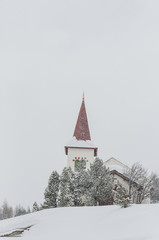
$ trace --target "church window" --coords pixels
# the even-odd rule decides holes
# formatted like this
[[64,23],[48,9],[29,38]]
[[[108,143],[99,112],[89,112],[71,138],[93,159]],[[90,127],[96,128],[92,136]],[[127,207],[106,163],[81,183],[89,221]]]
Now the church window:
[[80,161],[80,158],[79,158],[75,160],[75,170],[79,169],[77,168],[83,167],[85,170],[86,166],[86,160],[81,159]]
[[75,162],[75,168],[76,170],[79,166],[79,162],[81,161],[77,160]]

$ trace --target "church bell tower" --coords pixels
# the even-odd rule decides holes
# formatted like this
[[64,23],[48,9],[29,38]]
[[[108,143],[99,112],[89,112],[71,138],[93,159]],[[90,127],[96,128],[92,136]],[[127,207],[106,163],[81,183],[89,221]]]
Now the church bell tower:
[[72,140],[65,146],[65,152],[67,156],[67,167],[71,167],[71,168],[74,172],[78,166],[79,163],[82,162],[86,169],[90,168],[90,164],[93,163],[94,159],[97,155],[97,152],[98,148],[94,146],[91,140],[89,128],[86,111],[84,97],[84,95],[83,94],[82,102],[80,110],[75,128]]

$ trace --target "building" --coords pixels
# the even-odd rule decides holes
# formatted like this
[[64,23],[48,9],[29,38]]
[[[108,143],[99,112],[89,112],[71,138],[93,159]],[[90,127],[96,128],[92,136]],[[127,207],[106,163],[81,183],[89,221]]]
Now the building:
[[[129,167],[118,160],[112,157],[113,158],[111,158],[104,162],[104,166],[105,165],[107,169],[108,167],[110,171],[114,181],[114,187],[115,189],[120,185],[125,188],[127,195],[129,195],[129,179],[127,174],[130,170],[130,168]],[[134,192],[133,196],[132,197],[132,201],[133,203],[137,203],[137,198],[138,194],[137,193],[141,186],[139,186],[135,181],[132,187],[132,192]],[[144,203],[149,204],[150,202],[150,197],[146,198],[141,202]]]
[[[65,153],[67,156],[67,167],[70,167],[74,172],[80,163],[82,163],[85,168],[88,169],[90,168],[90,164],[93,163],[94,159],[97,155],[98,148],[94,146],[93,142],[91,140],[90,132],[88,123],[86,110],[84,96],[83,97],[81,106],[78,117],[73,136],[72,138],[65,147]],[[114,188],[118,187],[118,185],[122,185],[125,189],[128,195],[129,193],[129,180],[126,174],[126,172],[130,170],[130,168],[126,165],[116,159],[112,157],[113,158],[111,158],[104,162],[104,164],[110,171],[114,181]],[[138,189],[138,184],[134,182],[134,190]],[[150,203],[150,198],[146,199],[145,199],[143,203]],[[136,202],[136,196],[134,196],[133,202]]]
[[96,157],[98,148],[94,146],[93,142],[91,140],[86,110],[84,97],[83,95],[82,102],[78,117],[73,136],[72,138],[65,147],[65,153],[67,156],[67,167],[72,167],[70,168],[74,171],[81,161],[87,170],[90,166],[90,164],[94,161],[94,157]]
[[112,157],[113,158],[111,158],[104,162],[104,164],[106,167],[107,169],[108,167],[113,177],[115,187],[116,185],[117,187],[120,183],[126,190],[128,194],[129,187],[128,184],[128,178],[127,178],[125,173],[131,169],[126,165],[116,159]]

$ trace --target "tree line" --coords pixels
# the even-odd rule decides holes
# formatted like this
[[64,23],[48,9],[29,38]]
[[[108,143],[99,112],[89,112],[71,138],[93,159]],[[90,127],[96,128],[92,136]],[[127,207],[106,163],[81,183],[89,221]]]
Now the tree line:
[[95,206],[108,203],[111,201],[113,188],[113,180],[109,171],[104,165],[102,160],[96,159],[92,165],[91,165],[89,170],[85,170],[83,164],[78,164],[78,167],[74,173],[70,168],[64,168],[62,172],[61,176],[56,172],[58,171],[53,171],[49,179],[47,188],[44,193],[44,199],[43,208],[59,207],[80,206]]
[[85,169],[83,162],[79,162],[75,172],[68,168],[65,167],[60,175],[57,171],[53,171],[49,177],[48,184],[44,192],[44,200],[43,204],[38,205],[37,202],[33,202],[32,210],[28,207],[26,210],[22,205],[17,205],[14,210],[5,200],[0,209],[0,220],[4,219],[18,216],[26,214],[48,208],[64,207],[83,206],[93,206],[113,204],[113,203],[121,205],[122,207],[126,207],[133,203],[141,204],[144,199],[149,198],[151,199],[151,203],[159,203],[159,179],[158,175],[150,172],[150,173],[142,167],[142,165],[138,163],[133,164],[132,167],[123,173],[127,180],[128,185],[128,189],[127,191],[119,182],[118,186],[114,186],[114,180],[112,175],[108,168],[105,167],[103,161],[100,159],[96,158],[92,164],[91,163],[90,169]]
[[128,185],[127,191],[119,182],[117,189],[114,185],[114,181],[110,171],[104,165],[103,160],[96,158],[93,164],[91,164],[90,169],[86,170],[81,162],[75,172],[72,171],[71,168],[64,168],[60,176],[57,171],[53,171],[49,179],[47,188],[45,189],[44,196],[44,203],[42,204],[42,208],[64,207],[75,206],[92,206],[114,204],[112,203],[119,204],[124,207],[126,207],[133,203],[141,204],[145,199],[150,198],[152,203],[159,202],[159,178],[157,174],[151,173],[144,169],[141,164],[137,163],[133,164],[131,168],[123,173],[126,178]]
[[9,203],[5,200],[1,206],[0,207],[0,220],[1,220],[5,219],[19,216],[31,213],[32,212],[39,211],[41,209],[36,202],[33,203],[32,210],[28,206],[26,209],[21,205],[20,204],[18,205],[14,208],[8,204]]

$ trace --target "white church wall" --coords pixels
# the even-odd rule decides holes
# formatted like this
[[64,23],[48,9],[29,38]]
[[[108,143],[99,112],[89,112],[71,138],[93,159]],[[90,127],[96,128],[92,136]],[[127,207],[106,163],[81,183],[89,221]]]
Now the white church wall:
[[113,158],[111,158],[104,162],[104,164],[105,166],[110,168],[110,170],[118,170],[116,171],[120,170],[121,167],[122,172],[123,172],[130,169],[129,167],[116,159],[112,157]]
[[82,159],[86,160],[86,169],[90,168],[90,163],[93,163],[94,159],[94,149],[87,149],[81,148],[83,149],[77,148],[68,148],[68,154],[67,163],[67,167],[71,167],[71,168],[74,172],[75,168],[75,161],[73,160],[84,158]]
[[121,184],[126,190],[128,194],[129,187],[128,182],[121,177],[115,174],[113,174],[114,184],[120,185],[118,184]]
[[[117,184],[118,185],[120,184],[126,189],[127,195],[129,191],[129,185],[128,181],[125,180],[121,177],[116,174],[113,174],[114,184]],[[142,204],[150,204],[150,197],[148,197],[142,201]],[[137,199],[137,195],[135,195],[137,194],[133,195],[132,199],[133,203],[136,203]],[[133,187],[132,192],[136,192],[137,188],[136,190],[136,187]]]

